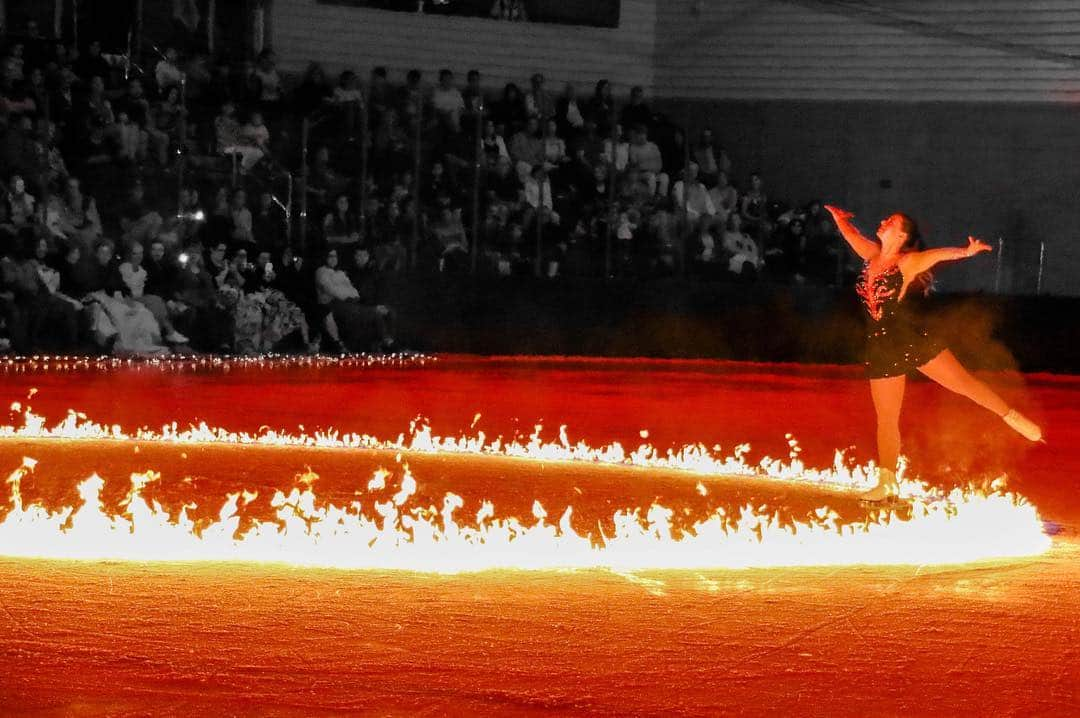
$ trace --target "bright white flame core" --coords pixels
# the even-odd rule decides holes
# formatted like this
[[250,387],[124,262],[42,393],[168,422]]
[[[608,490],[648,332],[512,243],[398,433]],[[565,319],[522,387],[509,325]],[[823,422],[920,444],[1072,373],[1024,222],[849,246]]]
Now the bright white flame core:
[[[230,494],[213,524],[199,531],[184,509],[175,520],[156,502],[147,502],[140,492],[157,474],[135,474],[121,515],[108,515],[101,502],[102,479],[94,475],[78,486],[84,504],[55,512],[22,501],[20,481],[37,463],[28,458],[9,478],[11,508],[0,524],[0,555],[60,559],[154,561],[247,561],[353,569],[393,569],[445,573],[501,569],[607,568],[619,571],[870,564],[954,564],[986,559],[1037,555],[1051,547],[1034,505],[997,487],[953,491],[946,496],[917,481],[904,481],[905,492],[913,498],[910,514],[878,511],[865,520],[842,525],[838,514],[822,506],[810,519],[783,526],[775,514],[760,513],[748,504],[732,514],[721,509],[684,531],[672,526],[673,510],[659,505],[613,513],[613,535],[579,534],[571,527],[571,508],[551,524],[541,503],[535,502],[531,519],[497,518],[493,504],[484,501],[474,519],[464,526],[454,515],[465,506],[461,497],[447,492],[440,507],[408,506],[418,484],[406,468],[391,501],[356,501],[345,507],[320,506],[311,487],[314,475],[305,476],[304,487],[273,495],[274,521],[257,521],[241,534],[239,510],[254,494]],[[617,444],[598,449],[568,442],[564,428],[556,445],[542,442],[538,431],[525,442],[486,441],[483,435],[455,439],[435,437],[427,427],[414,427],[409,437],[386,443],[367,436],[332,432],[310,436],[265,432],[258,435],[238,434],[203,426],[181,431],[174,426],[129,434],[118,427],[102,427],[73,412],[53,428],[27,409],[23,427],[0,427],[0,438],[61,438],[365,448],[492,454],[546,460],[570,460],[682,469],[707,474],[735,474],[850,488],[866,485],[868,470],[847,470],[839,457],[833,470],[811,471],[801,465],[794,450],[790,464],[765,459],[756,471],[743,460],[748,447],[740,447],[733,458],[719,459],[703,446],[689,447],[662,455],[650,446],[627,453]],[[367,484],[368,490],[384,490],[389,473],[379,471]]]

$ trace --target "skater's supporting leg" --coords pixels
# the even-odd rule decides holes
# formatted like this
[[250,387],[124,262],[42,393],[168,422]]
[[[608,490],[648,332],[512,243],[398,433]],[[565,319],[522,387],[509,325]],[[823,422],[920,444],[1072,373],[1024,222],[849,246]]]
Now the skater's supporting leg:
[[901,444],[899,423],[905,388],[906,379],[904,375],[870,380],[871,393],[877,418],[877,442],[879,466],[883,469],[895,472]]

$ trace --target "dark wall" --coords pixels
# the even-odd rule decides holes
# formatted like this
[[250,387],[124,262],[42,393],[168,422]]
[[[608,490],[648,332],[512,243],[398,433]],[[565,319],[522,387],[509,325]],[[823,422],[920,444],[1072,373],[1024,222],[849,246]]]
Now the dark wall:
[[[424,282],[402,280],[385,285],[380,300],[397,307],[401,317],[401,336],[406,345],[427,351],[496,354],[581,355],[626,357],[711,358],[757,361],[844,364],[860,364],[864,343],[864,314],[851,289],[748,283],[700,282],[676,279],[643,281],[510,278],[457,278],[441,275]],[[977,295],[955,295],[928,299],[927,316],[933,329],[969,367],[1074,372],[1080,371],[1080,323],[1075,321],[1080,300],[1048,297],[993,297]]]
[[[1080,296],[1080,233],[1077,229],[1077,203],[1080,198],[1080,111],[1069,105],[759,101],[657,101],[655,105],[679,122],[688,122],[692,137],[707,123],[728,148],[735,164],[735,180],[742,185],[752,170],[761,169],[771,195],[801,202],[818,196],[852,209],[864,231],[872,231],[884,213],[903,209],[918,218],[931,245],[964,242],[969,232],[993,242],[1004,236],[1003,290],[1033,294],[1038,270],[1039,242],[1045,242],[1047,259],[1043,282],[1043,293]],[[941,271],[943,287],[954,290],[993,290],[995,262],[979,260]]]

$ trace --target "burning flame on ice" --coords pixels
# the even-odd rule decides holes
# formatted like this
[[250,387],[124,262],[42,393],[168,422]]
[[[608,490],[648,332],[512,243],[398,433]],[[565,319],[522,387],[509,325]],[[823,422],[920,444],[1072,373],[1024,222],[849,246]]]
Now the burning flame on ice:
[[[536,425],[531,435],[506,439],[501,436],[491,439],[481,430],[470,436],[447,437],[435,435],[429,425],[413,421],[407,435],[403,433],[393,440],[383,440],[367,434],[343,433],[331,428],[313,433],[294,433],[266,428],[257,433],[235,432],[201,423],[181,429],[175,421],[156,430],[143,428],[130,432],[117,425],[105,425],[94,422],[83,413],[71,410],[62,421],[50,426],[45,418],[16,401],[10,408],[23,419],[20,425],[0,425],[0,439],[45,439],[134,441],[182,444],[217,444],[340,449],[362,449],[401,452],[471,454],[546,461],[567,461],[620,466],[686,471],[702,475],[751,477],[801,483],[842,490],[863,490],[875,484],[873,467],[849,466],[842,451],[835,452],[833,467],[818,470],[807,466],[798,458],[801,448],[790,434],[786,436],[790,449],[788,462],[764,456],[755,466],[746,459],[751,447],[747,443],[736,446],[731,456],[720,455],[720,447],[695,444],[662,451],[647,443],[630,450],[618,442],[595,448],[584,442],[571,443],[565,425],[560,426],[557,441],[547,441],[542,437],[543,425]],[[900,478],[904,496],[932,497],[936,493],[921,482]],[[470,428],[475,428],[481,415],[476,415]]]
[[[263,562],[348,569],[385,569],[453,573],[501,569],[539,570],[600,568],[623,572],[665,569],[697,569],[868,564],[947,564],[1039,554],[1051,546],[1033,506],[1020,497],[1000,492],[953,491],[946,501],[914,501],[909,518],[883,511],[864,521],[842,525],[836,513],[822,507],[807,521],[782,526],[776,515],[761,515],[748,505],[730,514],[721,509],[684,531],[672,525],[673,510],[660,505],[614,513],[612,535],[580,535],[572,528],[570,507],[552,524],[540,502],[534,503],[531,519],[497,518],[492,503],[483,501],[471,524],[459,521],[457,515],[464,507],[463,498],[447,492],[440,507],[408,506],[418,486],[406,467],[397,492],[389,501],[352,502],[349,506],[320,505],[311,487],[315,475],[301,476],[300,487],[273,495],[274,521],[257,520],[241,532],[239,510],[255,496],[246,492],[229,495],[213,524],[197,529],[185,507],[174,520],[156,501],[148,503],[141,490],[159,477],[156,473],[135,474],[120,515],[107,514],[100,497],[104,481],[93,475],[78,486],[84,504],[52,512],[38,504],[23,504],[20,481],[34,468],[35,460],[27,459],[9,476],[10,509],[0,524],[0,555],[79,560]],[[384,488],[388,472],[378,471],[368,487]]]

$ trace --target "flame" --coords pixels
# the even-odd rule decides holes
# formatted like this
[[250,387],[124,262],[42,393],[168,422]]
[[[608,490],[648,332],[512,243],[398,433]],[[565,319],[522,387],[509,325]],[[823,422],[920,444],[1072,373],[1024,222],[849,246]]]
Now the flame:
[[[559,427],[557,440],[549,441],[543,437],[544,427],[538,423],[530,435],[490,438],[483,430],[470,435],[438,436],[426,422],[412,421],[408,431],[389,441],[366,434],[342,432],[332,428],[311,433],[296,433],[264,427],[257,433],[237,432],[201,423],[183,428],[176,422],[154,429],[143,427],[131,432],[116,424],[107,425],[94,422],[84,413],[70,409],[64,419],[54,424],[16,401],[10,408],[22,421],[19,425],[0,425],[0,439],[43,439],[132,441],[177,444],[223,444],[230,445],[382,450],[392,452],[468,454],[553,462],[581,462],[613,466],[684,471],[713,477],[734,476],[802,483],[839,491],[860,491],[875,483],[874,466],[851,466],[842,451],[835,452],[833,465],[825,470],[808,467],[799,458],[801,449],[791,434],[786,435],[790,450],[787,462],[767,456],[754,464],[747,460],[750,444],[738,444],[730,455],[724,456],[719,445],[692,444],[663,451],[646,442],[630,450],[617,441],[598,447],[570,440],[566,424]],[[905,496],[938,497],[940,493],[920,481],[909,479],[900,473],[901,490]],[[471,430],[479,422],[479,414],[473,420]]]
[[[9,477],[10,510],[0,525],[0,554],[16,557],[87,560],[159,561],[229,561],[283,563],[300,566],[351,569],[385,569],[451,573],[493,570],[609,569],[620,572],[666,569],[696,569],[867,564],[947,564],[1039,554],[1050,548],[1034,507],[1022,498],[997,491],[988,494],[956,489],[943,502],[914,501],[909,519],[886,511],[864,521],[841,525],[837,513],[822,507],[807,521],[782,525],[776,515],[761,514],[748,504],[732,514],[720,509],[684,531],[672,527],[672,509],[659,505],[613,513],[613,535],[578,534],[571,525],[570,507],[552,524],[540,502],[534,502],[531,520],[496,517],[495,506],[485,500],[468,525],[458,518],[465,500],[447,492],[440,506],[409,506],[418,487],[407,467],[391,500],[354,501],[348,506],[322,505],[311,487],[316,477],[309,474],[288,493],[277,491],[271,500],[275,520],[257,520],[241,533],[240,511],[253,494],[230,493],[213,523],[197,530],[185,507],[175,519],[155,501],[148,503],[141,490],[160,476],[155,473],[133,474],[121,515],[108,515],[100,498],[104,481],[95,475],[79,484],[82,506],[51,512],[39,504],[23,504],[19,483],[35,466],[29,458]],[[390,474],[380,470],[371,483],[377,485]]]
[[[617,510],[612,517],[613,533],[578,534],[571,524],[572,507],[552,521],[540,501],[534,502],[531,518],[497,517],[493,503],[483,501],[471,522],[460,521],[465,499],[447,492],[440,506],[411,506],[419,485],[406,466],[390,500],[354,501],[345,507],[319,502],[312,486],[318,477],[309,471],[288,494],[278,490],[272,498],[273,519],[242,522],[243,509],[257,494],[247,491],[229,495],[212,524],[197,527],[185,507],[175,517],[141,493],[159,474],[134,474],[120,514],[109,514],[101,500],[104,481],[95,474],[78,485],[82,505],[54,511],[22,500],[21,481],[37,464],[29,458],[9,476],[10,509],[0,524],[0,555],[60,559],[155,561],[247,561],[353,569],[393,569],[448,573],[510,568],[532,570],[603,568],[620,571],[868,564],[954,564],[987,559],[1036,555],[1051,547],[1035,507],[1022,497],[1005,491],[1001,482],[947,492],[904,477],[901,490],[911,501],[910,511],[874,511],[864,520],[844,524],[836,512],[823,506],[804,521],[782,522],[777,514],[748,504],[731,513],[722,508],[684,530],[673,525],[674,509],[661,505]],[[217,444],[436,452],[680,470],[700,475],[753,477],[851,491],[871,484],[873,467],[848,466],[838,451],[831,469],[810,469],[801,462],[797,442],[788,434],[791,452],[786,462],[766,457],[754,466],[747,459],[749,445],[739,445],[730,457],[699,443],[663,452],[645,443],[629,451],[616,442],[599,448],[571,442],[563,425],[556,441],[544,441],[540,425],[529,436],[490,439],[483,433],[442,438],[417,421],[394,440],[332,430],[296,434],[264,428],[253,435],[200,424],[182,429],[176,424],[130,432],[117,425],[101,425],[75,410],[55,425],[16,402],[11,409],[22,417],[21,425],[0,426],[0,439],[40,439]],[[386,490],[393,473],[380,469],[364,485],[369,492]],[[708,497],[704,483],[697,482],[697,494]]]

